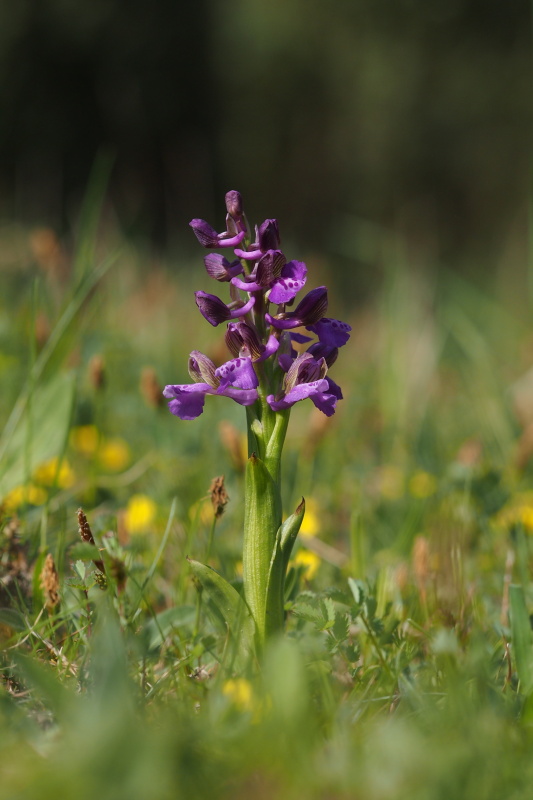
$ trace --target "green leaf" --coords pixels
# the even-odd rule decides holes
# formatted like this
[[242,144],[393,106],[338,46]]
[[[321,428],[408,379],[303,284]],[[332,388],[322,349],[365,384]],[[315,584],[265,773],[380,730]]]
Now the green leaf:
[[148,651],[152,651],[160,647],[165,638],[173,631],[191,626],[194,622],[196,610],[194,606],[190,605],[184,605],[167,609],[158,614],[147,622],[143,631],[145,638]]
[[527,610],[523,588],[518,585],[511,585],[509,589],[512,644],[516,663],[516,667],[521,686],[521,690],[524,695],[529,695],[533,688],[533,656],[531,622]]
[[236,655],[240,658],[248,660],[253,651],[255,631],[254,620],[246,603],[233,586],[212,568],[194,560],[188,559],[192,574],[204,589],[226,625],[236,646]]
[[35,400],[27,405],[24,413],[11,438],[0,463],[0,498],[5,497],[12,489],[27,482],[35,468],[46,461],[62,453],[68,432],[75,389],[75,376],[73,372],[63,372],[56,375],[50,382],[36,390],[32,396]]
[[362,605],[365,598],[365,594],[364,587],[361,581],[348,578],[348,583],[356,604],[358,606]]
[[294,513],[289,516],[281,526],[280,537],[280,545],[283,553],[284,571],[286,570],[292,551],[295,542],[305,515],[305,500],[303,496],[301,501]]

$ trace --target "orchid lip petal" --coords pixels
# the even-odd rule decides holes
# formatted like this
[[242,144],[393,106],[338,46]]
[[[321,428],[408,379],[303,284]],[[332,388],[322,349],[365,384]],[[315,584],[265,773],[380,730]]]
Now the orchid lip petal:
[[234,252],[236,256],[242,259],[247,260],[258,260],[263,255],[262,250],[258,249],[251,251],[245,251],[241,249],[236,248]]
[[231,386],[242,389],[255,389],[259,384],[257,376],[253,368],[251,359],[247,357],[238,357],[227,362],[222,365],[216,370],[215,375],[220,379],[220,389],[224,389],[228,386]]
[[264,361],[276,352],[279,348],[280,344],[279,339],[275,335],[271,334],[265,346],[263,353],[259,357],[254,359],[254,363],[258,363]]
[[241,405],[246,406],[252,405],[258,398],[258,393],[256,389],[240,389],[229,386],[217,389],[217,394],[228,397]]
[[301,319],[295,318],[291,318],[279,319],[273,316],[266,312],[265,314],[265,318],[268,323],[279,330],[289,330],[300,326],[303,324]]
[[242,242],[246,235],[246,231],[240,231],[237,235],[228,237],[227,231],[218,235],[218,243],[215,247],[225,248],[229,248],[234,247],[238,245]]
[[251,296],[247,303],[241,307],[234,309],[230,311],[230,318],[234,319],[238,317],[243,316],[250,311],[255,303],[255,298]]
[[251,282],[248,283],[236,277],[231,279],[231,283],[239,289],[243,291],[249,292],[262,291],[263,288],[259,283]]

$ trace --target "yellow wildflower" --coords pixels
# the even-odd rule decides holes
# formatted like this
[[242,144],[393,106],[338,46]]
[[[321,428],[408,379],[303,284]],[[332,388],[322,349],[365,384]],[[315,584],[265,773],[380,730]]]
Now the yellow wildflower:
[[229,698],[235,707],[241,711],[252,711],[254,708],[254,697],[251,683],[247,680],[243,678],[231,679],[225,681],[222,688],[222,693]]
[[313,552],[302,549],[301,548],[297,553],[293,561],[294,566],[304,566],[305,568],[303,575],[304,579],[308,581],[312,580],[315,576],[321,563],[320,557]]
[[73,448],[87,457],[95,454],[98,448],[100,436],[98,429],[95,425],[84,425],[73,428],[70,435],[70,440]]
[[124,519],[126,527],[130,534],[135,534],[145,531],[155,519],[157,507],[153,500],[148,496],[141,494],[136,494],[131,497],[128,503],[125,514]]
[[44,489],[33,484],[29,484],[16,487],[10,491],[4,499],[3,505],[8,513],[12,513],[25,503],[37,506],[45,503],[47,498],[47,493]]
[[414,473],[410,479],[409,484],[409,490],[412,496],[419,499],[426,499],[435,493],[437,486],[436,478],[431,474],[423,470],[419,470]]
[[302,537],[310,537],[317,536],[321,529],[321,525],[318,513],[318,504],[312,497],[308,500],[306,500],[305,513],[303,521],[299,532]]
[[241,561],[237,561],[234,568],[235,572],[235,576],[242,577],[243,573],[243,562]]
[[106,470],[116,472],[123,470],[127,466],[131,459],[130,449],[126,441],[120,438],[116,437],[104,441],[101,446],[98,453],[98,459],[101,466]]
[[75,481],[75,475],[70,465],[67,460],[62,460],[59,465],[59,459],[56,457],[45,462],[38,467],[33,475],[36,482],[45,486],[52,486],[54,484],[63,489],[71,487]]

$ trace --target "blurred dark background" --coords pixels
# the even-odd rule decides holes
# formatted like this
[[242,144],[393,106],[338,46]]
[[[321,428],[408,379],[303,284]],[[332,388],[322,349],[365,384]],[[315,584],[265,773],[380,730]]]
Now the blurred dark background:
[[253,220],[276,215],[293,239],[346,263],[366,261],[366,241],[383,230],[394,230],[438,261],[470,260],[483,270],[498,260],[511,241],[526,242],[531,130],[531,42],[530,5],[523,0],[379,0],[195,0],[194,4],[176,0],[2,0],[0,26],[0,218],[50,226],[61,232],[72,224],[97,153],[103,149],[115,153],[109,192],[110,204],[123,230],[164,250],[179,244],[192,216],[204,217],[220,227],[224,214],[222,196],[230,187],[242,190]]

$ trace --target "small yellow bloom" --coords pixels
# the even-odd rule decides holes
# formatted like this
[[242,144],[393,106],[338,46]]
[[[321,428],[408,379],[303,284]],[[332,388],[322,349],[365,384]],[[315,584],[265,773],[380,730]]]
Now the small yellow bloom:
[[101,466],[108,471],[118,472],[122,470],[127,466],[131,459],[130,449],[126,441],[120,438],[116,437],[104,441],[101,446],[98,453],[98,459]]
[[431,473],[420,470],[413,474],[409,482],[409,490],[412,496],[419,499],[426,499],[435,493],[437,486],[436,478]]
[[36,470],[34,474],[34,481],[45,486],[51,486],[55,484],[62,489],[70,488],[75,482],[75,475],[68,461],[62,460],[59,465],[59,459],[56,457],[40,465]]
[[37,506],[45,504],[47,497],[47,492],[42,488],[29,483],[28,485],[19,486],[10,491],[4,499],[3,505],[8,513],[14,512],[25,503]]
[[321,562],[320,557],[311,551],[300,549],[297,553],[293,561],[294,566],[304,566],[305,570],[303,574],[305,580],[310,581],[315,577]]
[[318,504],[312,497],[308,500],[306,500],[305,513],[299,533],[303,538],[317,536],[321,529],[321,525],[318,510]]
[[231,679],[224,682],[222,689],[222,693],[229,698],[235,707],[242,712],[254,710],[254,697],[251,683],[248,680],[241,678]]
[[70,435],[71,444],[74,449],[86,456],[90,456],[95,454],[98,448],[100,436],[98,429],[95,425],[84,425],[73,428]]
[[378,490],[383,497],[388,500],[396,500],[402,497],[404,493],[404,475],[401,469],[393,465],[385,465],[379,470],[378,477]]
[[243,562],[241,561],[237,561],[234,568],[235,572],[235,576],[242,577],[243,573]]
[[130,534],[134,534],[143,532],[148,528],[155,518],[157,507],[153,500],[147,496],[142,494],[136,494],[131,497],[128,503],[125,514],[124,519],[126,527]]

